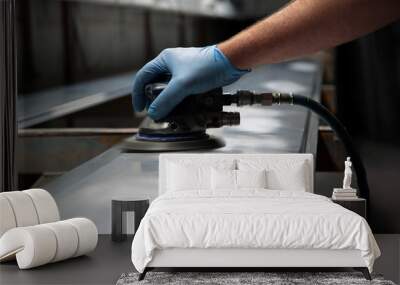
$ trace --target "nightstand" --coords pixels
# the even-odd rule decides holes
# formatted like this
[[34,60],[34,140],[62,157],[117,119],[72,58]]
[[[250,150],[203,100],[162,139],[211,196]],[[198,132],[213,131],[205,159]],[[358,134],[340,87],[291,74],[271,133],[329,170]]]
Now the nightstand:
[[134,212],[134,230],[136,231],[149,206],[150,199],[147,197],[124,197],[122,198],[114,198],[112,201],[112,240],[118,242],[123,241],[127,238],[127,234],[124,232],[124,228],[128,222],[133,222],[131,221],[124,220],[124,213]]
[[337,199],[331,199],[333,202],[338,204],[344,207],[345,208],[350,210],[358,214],[364,218],[366,219],[366,200],[362,198],[355,198],[353,199],[345,199],[347,200],[341,199],[343,200]]

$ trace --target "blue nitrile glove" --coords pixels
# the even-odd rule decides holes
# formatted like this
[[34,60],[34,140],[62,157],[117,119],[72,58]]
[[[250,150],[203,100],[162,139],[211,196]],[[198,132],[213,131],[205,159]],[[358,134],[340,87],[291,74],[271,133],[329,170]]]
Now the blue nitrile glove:
[[201,48],[171,48],[163,50],[156,58],[149,62],[141,69],[137,72],[133,88],[133,103],[136,110],[141,112],[148,104],[147,99],[144,93],[144,89],[146,85],[153,82],[162,75],[171,74],[171,79],[167,86],[148,108],[148,114],[153,120],[158,120],[164,117],[178,104],[188,95],[206,92],[212,89],[230,84],[237,80],[250,70],[240,70],[234,67],[221,51],[215,45]]

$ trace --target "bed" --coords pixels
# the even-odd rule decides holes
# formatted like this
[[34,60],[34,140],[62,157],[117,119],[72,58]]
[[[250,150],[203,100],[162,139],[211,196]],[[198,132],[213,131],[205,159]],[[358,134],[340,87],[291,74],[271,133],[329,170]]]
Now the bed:
[[328,198],[313,193],[314,179],[313,155],[308,154],[191,154],[161,154],[159,160],[159,197],[154,200],[137,230],[132,245],[132,261],[136,269],[141,273],[138,279],[143,279],[147,271],[155,268],[190,267],[225,268],[229,267],[245,270],[244,268],[297,267],[351,267],[363,272],[364,276],[369,280],[375,259],[380,256],[380,252],[369,226],[364,218],[334,203]]

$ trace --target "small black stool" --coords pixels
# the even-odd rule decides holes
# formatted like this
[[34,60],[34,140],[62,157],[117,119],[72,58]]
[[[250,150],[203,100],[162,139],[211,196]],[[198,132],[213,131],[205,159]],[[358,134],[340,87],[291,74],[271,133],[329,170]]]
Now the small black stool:
[[134,198],[136,197],[131,198],[116,198],[112,199],[112,241],[117,241],[117,242],[126,240],[127,234],[123,232],[123,212],[133,211],[135,215],[135,232],[136,232],[142,219],[144,216],[149,206],[149,198]]

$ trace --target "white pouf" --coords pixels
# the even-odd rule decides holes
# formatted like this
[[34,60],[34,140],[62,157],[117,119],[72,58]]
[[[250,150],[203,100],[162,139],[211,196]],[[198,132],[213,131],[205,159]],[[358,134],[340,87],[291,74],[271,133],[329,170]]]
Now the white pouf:
[[35,207],[32,200],[29,195],[23,192],[19,191],[14,191],[10,192],[4,192],[0,194],[6,198],[9,202],[13,211],[17,227],[31,226],[39,223],[38,216],[36,212]]
[[31,189],[23,191],[16,191],[0,193],[0,262],[9,260],[16,259],[20,269],[26,269],[83,255],[95,249],[98,239],[98,234],[96,226],[91,220],[84,218],[75,218],[63,221],[59,221],[60,217],[57,205],[50,193],[42,189]]
[[1,195],[0,196],[0,237],[6,232],[11,229],[17,227],[16,222],[12,207],[10,203],[7,198]]
[[45,264],[83,255],[91,251],[96,247],[98,237],[97,229],[92,221],[84,218],[76,218],[63,221],[26,227],[20,227],[9,230],[0,238],[0,260],[10,260],[15,256],[20,269],[26,269],[39,266]]
[[74,257],[82,255],[95,249],[98,239],[98,233],[95,224],[91,221],[85,218],[75,218],[64,221],[70,224],[75,227],[79,237],[78,247],[74,255]]
[[52,231],[48,228],[38,225],[34,226],[15,228],[8,231],[0,238],[0,260],[4,259],[8,260],[13,259],[16,257],[18,265],[20,269],[26,269],[45,264],[51,262],[57,249],[57,241]]
[[42,189],[29,189],[22,192],[30,196],[32,200],[36,210],[38,216],[39,224],[49,223],[61,220],[60,219],[59,211],[56,203],[54,199],[50,194],[50,193]]
[[51,262],[55,262],[69,258],[75,255],[78,249],[79,238],[78,233],[73,226],[65,221],[60,221],[58,222],[50,223],[42,225],[45,227],[49,227],[55,235],[58,245],[57,249],[56,254]]

